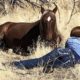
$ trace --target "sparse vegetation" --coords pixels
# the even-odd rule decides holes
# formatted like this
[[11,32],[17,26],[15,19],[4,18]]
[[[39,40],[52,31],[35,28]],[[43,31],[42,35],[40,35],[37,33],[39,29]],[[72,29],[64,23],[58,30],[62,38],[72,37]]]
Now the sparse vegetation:
[[[58,11],[56,15],[58,28],[61,33],[63,37],[63,41],[61,45],[62,46],[64,46],[66,40],[69,36],[71,29],[76,26],[80,25],[80,1],[78,0],[0,0],[0,24],[1,24],[8,21],[19,22],[34,22],[34,21],[39,19],[41,17],[40,8],[42,6],[46,8],[46,9],[48,8],[53,9],[55,7],[53,3],[55,2],[58,6]],[[10,65],[11,63],[11,62],[20,60],[36,58],[37,57],[44,56],[42,55],[46,54],[52,50],[50,47],[45,47],[43,43],[40,47],[39,41],[37,44],[37,47],[36,51],[33,52],[31,56],[26,56],[26,57],[14,54],[11,49],[6,52],[5,52],[1,50],[0,51],[0,80],[80,80],[79,75],[80,77],[80,65],[78,64],[74,66],[76,67],[72,67],[68,69],[62,69],[64,68],[59,69],[57,68],[56,70],[56,67],[52,73],[50,73],[46,74],[42,72],[43,67],[31,69],[30,70],[24,69],[22,70]]]

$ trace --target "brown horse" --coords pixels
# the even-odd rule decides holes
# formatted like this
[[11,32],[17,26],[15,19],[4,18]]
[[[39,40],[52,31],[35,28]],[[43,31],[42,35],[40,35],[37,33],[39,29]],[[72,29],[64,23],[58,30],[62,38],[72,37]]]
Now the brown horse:
[[[33,23],[22,23],[24,22],[21,23],[7,22],[4,24],[0,26],[0,39],[2,39],[2,40],[5,44],[5,48],[12,48],[15,53],[17,53],[21,52],[21,49],[23,52],[27,52],[28,53],[29,52],[27,48],[29,46],[33,47],[31,46],[33,46],[33,41],[35,43],[37,41],[39,34],[40,36],[39,26],[39,22],[41,21],[37,21]],[[28,55],[24,53],[24,54],[21,55]]]
[[56,17],[55,15],[58,8],[57,9],[57,5],[55,5],[56,7],[52,10],[44,10],[44,8],[41,9],[42,15],[40,22],[40,30],[41,38],[46,41],[47,41],[48,45],[52,45],[52,47],[54,43],[54,47],[57,43],[60,43],[62,39],[62,37],[60,33],[57,28]]
[[[58,30],[57,27],[56,22],[56,18],[55,14],[57,10],[57,6],[52,10],[45,10],[45,9],[41,7],[42,16],[41,19],[33,23],[18,23],[10,22],[4,23],[4,24],[0,26],[0,37],[4,42],[6,47],[9,48],[13,48],[13,49],[16,53],[18,49],[24,51],[24,52],[29,51],[27,50],[28,46],[32,46],[32,44],[36,42],[39,35],[40,35],[42,40],[43,40],[57,44],[57,41],[58,39],[60,44],[61,40],[61,35],[60,35]],[[24,55],[26,54],[21,54]],[[22,49],[19,49],[20,48]]]
[[78,27],[74,27],[71,31],[70,36],[76,37],[80,37],[80,26],[76,26]]

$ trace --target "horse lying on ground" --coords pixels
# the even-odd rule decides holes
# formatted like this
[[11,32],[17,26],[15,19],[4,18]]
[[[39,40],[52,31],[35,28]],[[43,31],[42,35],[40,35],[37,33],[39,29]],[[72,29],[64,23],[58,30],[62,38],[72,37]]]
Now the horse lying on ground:
[[[1,32],[2,35],[3,33],[3,38],[2,39],[5,44],[6,49],[7,48],[11,48],[15,51],[13,52],[19,52],[19,50],[21,50],[25,52],[25,51],[29,51],[27,49],[28,46],[32,46],[33,40],[34,42],[38,40],[37,39],[40,33],[39,32],[39,26],[38,28],[39,24],[39,21],[36,22],[32,23],[20,23],[8,22],[0,26],[0,28],[2,28],[0,32]],[[22,55],[24,55],[23,53]],[[25,55],[27,55],[26,53]]]
[[[0,26],[0,39],[2,39],[5,44],[6,48],[12,48],[15,53],[16,51],[16,53],[20,51],[21,50],[25,52],[29,51],[28,50],[28,48],[27,50],[28,46],[32,46],[34,42],[35,44],[37,40],[39,35],[41,36],[41,39],[46,41],[50,42],[49,45],[51,42],[51,46],[52,44],[56,45],[57,43],[57,39],[60,44],[61,40],[61,36],[57,28],[56,22],[56,18],[55,14],[57,10],[57,4],[56,7],[52,10],[45,10],[42,6],[41,9],[42,15],[40,20],[37,21],[33,23],[21,23],[7,22],[1,25]],[[28,53],[24,54],[22,52],[22,55],[26,55]]]

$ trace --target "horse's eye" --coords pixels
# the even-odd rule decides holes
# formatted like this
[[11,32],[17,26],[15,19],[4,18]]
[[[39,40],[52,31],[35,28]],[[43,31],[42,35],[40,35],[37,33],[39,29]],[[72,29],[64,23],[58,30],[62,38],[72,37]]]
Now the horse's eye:
[[51,22],[55,22],[56,20],[57,19],[52,19]]

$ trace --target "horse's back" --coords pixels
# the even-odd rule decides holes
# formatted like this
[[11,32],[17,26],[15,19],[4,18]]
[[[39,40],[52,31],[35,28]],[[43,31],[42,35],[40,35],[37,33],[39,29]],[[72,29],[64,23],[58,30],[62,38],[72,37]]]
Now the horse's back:
[[37,24],[38,24],[38,22],[30,23],[23,23],[25,22],[17,23],[12,23],[11,21],[11,26],[10,24],[6,34],[7,38],[9,35],[9,38],[13,38],[20,39],[25,35]]

